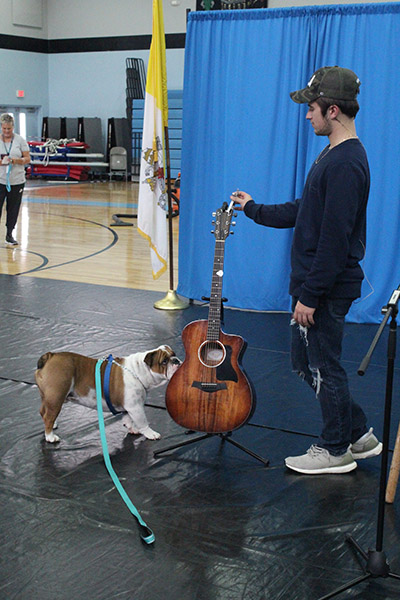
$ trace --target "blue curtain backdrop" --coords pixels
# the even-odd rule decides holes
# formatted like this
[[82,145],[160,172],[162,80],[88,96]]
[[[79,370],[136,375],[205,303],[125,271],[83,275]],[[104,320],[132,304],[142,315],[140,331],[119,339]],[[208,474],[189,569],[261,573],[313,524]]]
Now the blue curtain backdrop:
[[[215,239],[211,233],[212,213],[238,188],[249,192],[257,202],[270,203],[285,202],[300,196],[305,179],[312,162],[327,142],[327,138],[317,138],[305,118],[307,107],[292,103],[288,92],[304,87],[315,70],[324,65],[339,65],[354,70],[362,82],[359,100],[361,108],[356,120],[357,132],[367,150],[371,169],[372,183],[368,212],[367,252],[362,266],[367,278],[364,282],[362,299],[354,304],[348,319],[357,322],[380,322],[380,310],[400,283],[400,133],[398,110],[400,99],[400,3],[278,9],[193,12],[189,14],[186,45],[183,114],[182,172],[178,293],[197,300],[210,294]],[[223,295],[227,297],[229,306],[260,310],[290,310],[288,291],[291,230],[277,230],[260,226],[238,213],[234,235],[226,240]]]

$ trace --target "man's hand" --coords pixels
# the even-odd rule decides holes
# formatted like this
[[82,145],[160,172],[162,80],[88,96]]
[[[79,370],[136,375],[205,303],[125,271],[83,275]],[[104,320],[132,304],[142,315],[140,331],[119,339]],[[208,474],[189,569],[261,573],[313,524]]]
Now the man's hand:
[[231,200],[235,202],[235,210],[243,211],[245,204],[250,200],[252,200],[252,197],[247,193],[242,191],[238,191],[233,193],[230,197]]
[[299,301],[296,304],[295,309],[293,315],[293,319],[300,325],[307,327],[310,327],[315,324],[313,316],[316,309],[314,308],[308,307],[304,305]]

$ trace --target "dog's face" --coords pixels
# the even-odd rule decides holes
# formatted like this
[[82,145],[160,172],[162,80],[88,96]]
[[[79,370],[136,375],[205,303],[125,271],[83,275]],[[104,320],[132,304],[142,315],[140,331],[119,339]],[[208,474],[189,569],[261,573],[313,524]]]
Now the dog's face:
[[162,375],[169,381],[172,376],[181,365],[181,361],[170,347],[166,345],[162,345],[155,349],[146,353],[144,361],[153,372]]

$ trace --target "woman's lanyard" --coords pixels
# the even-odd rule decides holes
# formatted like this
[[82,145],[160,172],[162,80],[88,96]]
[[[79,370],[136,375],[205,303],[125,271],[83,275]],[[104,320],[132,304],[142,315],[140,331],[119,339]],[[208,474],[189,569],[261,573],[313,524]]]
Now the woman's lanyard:
[[12,138],[10,142],[9,148],[7,149],[6,143],[3,136],[2,135],[3,139],[2,139],[6,152],[6,153],[9,157],[10,154],[12,145],[14,140],[14,136],[12,136]]
[[[12,166],[11,162],[10,164],[9,162],[6,175],[6,188],[9,193],[11,191],[10,178],[10,174]],[[2,140],[6,151],[6,156],[10,156],[11,149],[14,139],[14,135],[12,138],[8,150],[6,144],[6,143],[3,136]]]

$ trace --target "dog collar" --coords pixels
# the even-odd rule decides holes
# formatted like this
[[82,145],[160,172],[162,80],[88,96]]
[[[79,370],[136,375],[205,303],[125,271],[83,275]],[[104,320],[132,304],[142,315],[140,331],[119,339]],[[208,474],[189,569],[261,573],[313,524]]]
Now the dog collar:
[[[126,412],[127,411],[120,411],[116,410],[114,406],[112,405],[109,393],[110,385],[110,378],[111,368],[114,361],[112,354],[107,357],[107,362],[105,371],[104,375],[103,390],[104,397],[106,402],[109,409],[114,415],[119,414]],[[119,363],[114,363],[117,364]]]
[[115,361],[111,353],[105,360],[107,360],[107,362],[104,376],[103,391],[104,397],[106,402],[109,409],[114,415],[118,414],[122,414],[127,411],[120,411],[116,410],[111,401],[109,392],[110,384],[110,376],[112,364],[114,364],[125,370],[129,373],[142,385],[143,389],[147,392],[147,388],[136,374],[128,368],[121,364]]

